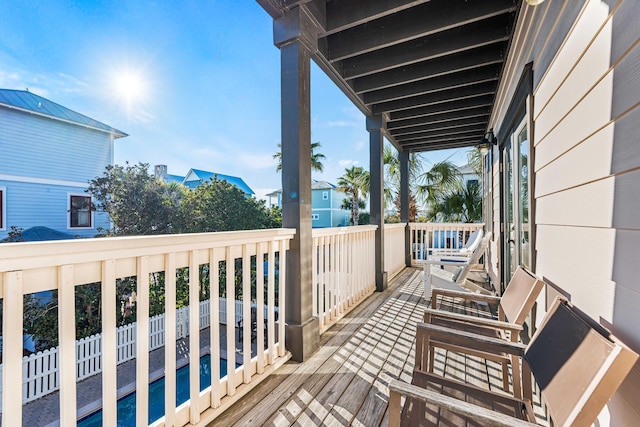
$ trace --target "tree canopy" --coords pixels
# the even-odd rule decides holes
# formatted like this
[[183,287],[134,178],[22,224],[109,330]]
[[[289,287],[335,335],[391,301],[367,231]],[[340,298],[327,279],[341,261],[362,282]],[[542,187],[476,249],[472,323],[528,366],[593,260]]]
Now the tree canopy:
[[108,166],[103,175],[90,181],[87,192],[93,196],[95,210],[107,212],[111,218],[113,225],[112,230],[106,230],[106,235],[141,235],[225,231],[249,229],[272,228],[281,227],[281,216],[278,208],[266,209],[264,201],[246,196],[238,187],[216,177],[192,189],[188,188],[176,183],[167,183],[156,178],[148,172],[149,166],[145,164],[129,165],[123,166]]
[[[315,151],[322,146],[320,142],[315,142],[311,144],[311,170],[318,172],[323,172],[324,166],[322,162],[325,158],[325,155]],[[280,142],[277,147],[281,150],[277,152],[273,156],[274,159],[277,159],[278,163],[276,167],[276,172],[280,172],[282,169],[282,154],[281,149],[282,145]]]
[[[90,181],[88,191],[94,198],[93,209],[108,212],[112,219],[113,229],[104,230],[104,235],[115,236],[224,231],[266,228],[276,228],[281,226],[281,210],[276,207],[267,210],[262,201],[246,196],[243,191],[228,182],[215,177],[192,190],[177,183],[166,183],[149,174],[148,165],[140,163],[136,165],[108,166],[103,175]],[[50,296],[42,298],[31,295],[25,295],[25,333],[35,336],[36,352],[56,346],[58,342],[57,319],[58,303],[57,292],[53,291]],[[99,282],[77,286],[75,293],[77,326],[75,331],[77,339],[101,332],[101,287]],[[122,325],[135,321],[136,315],[135,293],[136,289],[136,277],[117,279],[116,290],[118,305],[116,314],[117,324]],[[165,283],[164,272],[152,272],[150,276],[150,316],[165,312],[164,289]],[[178,308],[189,305],[188,285],[190,272],[187,267],[176,270],[177,293],[176,300]],[[200,300],[209,299],[210,266],[204,263],[195,274],[199,274]],[[262,263],[255,259],[252,263],[252,296],[256,292],[255,276]],[[242,266],[236,265],[236,299],[240,299]],[[225,283],[226,263],[219,265],[221,275],[218,279]],[[223,286],[219,296],[227,296]]]
[[370,180],[370,173],[361,167],[353,166],[350,168],[346,168],[343,176],[339,177],[337,182],[339,191],[343,192],[351,197],[351,223],[357,226],[359,223],[359,208],[364,203],[364,199],[369,192]]

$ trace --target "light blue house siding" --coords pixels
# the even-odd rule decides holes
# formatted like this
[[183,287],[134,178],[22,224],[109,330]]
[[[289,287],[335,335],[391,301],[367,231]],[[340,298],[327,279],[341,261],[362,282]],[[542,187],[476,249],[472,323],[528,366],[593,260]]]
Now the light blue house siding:
[[[97,228],[110,228],[109,216],[103,213],[91,213],[91,226],[71,226],[70,196],[89,196],[85,191],[89,180],[103,174],[106,166],[113,163],[114,139],[125,134],[29,92],[0,90],[0,189],[3,193],[3,212],[0,228],[0,240],[4,239],[12,226],[26,229],[37,226],[43,226],[75,236],[88,237],[95,235]],[[29,110],[42,108],[42,112]],[[105,129],[92,127],[102,125]]]
[[[312,183],[312,228],[318,228],[337,227],[350,225],[350,211],[341,208],[343,201],[346,197],[344,193],[338,191],[336,186],[325,181],[318,181],[314,180]],[[277,206],[282,207],[282,191],[278,190],[267,195],[269,197],[277,197]]]

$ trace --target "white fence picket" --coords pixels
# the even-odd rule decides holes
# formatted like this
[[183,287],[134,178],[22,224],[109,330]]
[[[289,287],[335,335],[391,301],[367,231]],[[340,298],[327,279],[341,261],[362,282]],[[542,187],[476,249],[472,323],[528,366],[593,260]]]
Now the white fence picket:
[[[27,356],[23,358],[23,403],[27,403],[51,393],[59,389],[58,358],[58,348],[56,347]],[[102,368],[101,357],[101,333],[76,340],[76,380],[80,381],[101,372]],[[136,322],[117,328],[117,363],[120,364],[136,358]],[[165,317],[162,313],[149,319],[149,351],[163,347],[165,343]],[[176,310],[176,337],[179,339],[188,337],[189,306]],[[199,318],[200,330],[210,326],[210,307],[209,300],[199,302]],[[220,322],[226,325],[226,298],[219,298]],[[235,301],[235,327],[242,318],[242,301]],[[0,399],[3,392],[0,386]],[[0,376],[2,371],[0,363]]]

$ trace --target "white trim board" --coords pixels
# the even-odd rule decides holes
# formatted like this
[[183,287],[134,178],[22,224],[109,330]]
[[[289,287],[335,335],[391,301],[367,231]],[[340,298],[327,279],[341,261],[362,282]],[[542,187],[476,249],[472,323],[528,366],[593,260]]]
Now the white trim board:
[[4,174],[0,174],[0,181],[8,181],[49,185],[66,186],[86,188],[88,187],[88,182],[83,182],[60,180],[43,178],[29,177],[13,175]]

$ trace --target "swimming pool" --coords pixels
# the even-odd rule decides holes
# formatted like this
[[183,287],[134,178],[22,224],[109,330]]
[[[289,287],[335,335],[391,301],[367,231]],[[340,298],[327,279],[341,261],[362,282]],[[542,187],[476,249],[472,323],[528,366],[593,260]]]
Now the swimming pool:
[[[164,416],[164,399],[165,385],[164,376],[149,385],[149,423],[150,423]],[[134,392],[118,400],[117,407],[117,427],[126,427],[135,426],[136,416],[136,394]],[[189,399],[189,365],[185,365],[176,371],[176,405],[180,405]],[[203,390],[211,385],[211,364],[210,355],[206,355],[200,358],[200,389]],[[102,427],[102,411],[100,410],[78,421],[77,427]],[[226,376],[227,370],[227,361],[221,358],[220,363],[220,373],[221,377]]]

